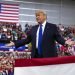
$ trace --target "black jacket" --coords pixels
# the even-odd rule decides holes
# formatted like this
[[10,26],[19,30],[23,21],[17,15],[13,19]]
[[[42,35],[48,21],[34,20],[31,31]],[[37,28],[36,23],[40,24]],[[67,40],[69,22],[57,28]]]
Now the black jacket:
[[[65,41],[61,36],[58,31],[58,29],[56,25],[54,24],[48,23],[47,21],[43,35],[42,45],[43,53],[42,52],[43,56],[43,57],[47,58],[45,57],[54,57],[58,56],[57,51],[56,45],[55,42],[56,41],[61,44],[64,45],[65,43]],[[24,39],[16,42],[15,44],[16,48],[20,46],[24,45],[31,42],[32,43],[32,47],[31,56],[33,58],[35,58],[36,52],[36,36],[37,30],[39,26],[40,25],[35,25],[37,26],[33,26],[30,33],[28,35],[27,39]]]

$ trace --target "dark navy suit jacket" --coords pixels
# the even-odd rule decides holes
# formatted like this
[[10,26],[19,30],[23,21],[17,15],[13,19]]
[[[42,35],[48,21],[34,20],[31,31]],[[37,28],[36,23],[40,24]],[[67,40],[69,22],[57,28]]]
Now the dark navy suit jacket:
[[[56,41],[61,44],[64,45],[65,43],[65,41],[61,36],[58,31],[58,29],[56,25],[54,24],[48,23],[47,21],[43,35],[42,46],[43,52],[42,53],[43,57],[46,57],[44,58],[49,57],[54,57],[58,56],[57,51],[56,45],[55,42]],[[37,30],[39,26],[40,25],[35,25],[37,26],[33,26],[29,34],[28,35],[27,39],[24,39],[16,42],[15,44],[16,48],[20,46],[24,45],[31,42],[32,43],[32,47],[31,56],[33,58],[35,58],[36,52],[36,36]]]

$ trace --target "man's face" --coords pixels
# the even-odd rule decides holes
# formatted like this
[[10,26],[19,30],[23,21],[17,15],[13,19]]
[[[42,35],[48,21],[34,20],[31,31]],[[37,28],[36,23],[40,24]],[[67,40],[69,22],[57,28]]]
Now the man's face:
[[42,13],[36,13],[36,21],[40,24],[42,24],[46,19],[46,15]]

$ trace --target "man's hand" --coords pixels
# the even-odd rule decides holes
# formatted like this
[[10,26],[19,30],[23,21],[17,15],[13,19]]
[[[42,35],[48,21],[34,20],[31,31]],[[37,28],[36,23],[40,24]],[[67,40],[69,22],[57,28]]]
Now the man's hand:
[[11,42],[5,45],[5,46],[10,47],[15,45],[14,42],[10,41]]
[[70,45],[75,45],[75,41],[73,41],[70,39],[66,41],[65,44],[69,45],[72,46]]

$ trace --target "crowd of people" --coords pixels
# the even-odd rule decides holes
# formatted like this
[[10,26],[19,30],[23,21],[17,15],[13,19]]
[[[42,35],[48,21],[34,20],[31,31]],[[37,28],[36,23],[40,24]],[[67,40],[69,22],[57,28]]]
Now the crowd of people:
[[1,22],[0,23],[0,38],[3,39],[15,40],[22,39],[22,35],[24,37],[25,34],[22,32],[22,28],[21,25],[19,25],[15,23],[9,23],[5,22],[7,23],[3,22],[5,23]]
[[[29,32],[32,26],[33,25],[28,25],[28,23],[25,24],[25,29],[26,30],[22,31],[22,28],[20,24],[17,25],[16,23],[0,22],[0,39],[9,39],[10,41],[13,40],[19,40],[27,38],[26,37],[26,33]],[[66,27],[62,25],[58,25],[58,28],[61,35],[66,39],[68,39],[75,40],[75,27],[74,26]],[[60,44],[56,42],[56,45],[58,49],[58,52],[59,56],[66,55],[75,55],[75,45],[69,46],[65,46],[67,47],[60,45]],[[31,48],[31,44],[30,43],[28,49],[30,52]],[[19,53],[18,54],[19,56]],[[22,53],[21,52],[21,54],[22,54]],[[24,54],[27,55],[25,57],[28,55]]]
[[0,75],[14,75],[14,66],[15,62],[13,56],[12,57],[11,53],[5,52],[7,53],[4,53],[0,51]]
[[[14,72],[14,63],[15,63],[14,59],[25,59],[25,58],[30,58],[30,52],[28,51],[29,48],[24,51],[17,51],[17,50],[16,51],[11,51],[10,49],[9,51],[0,50],[0,75],[13,75]],[[26,38],[26,32],[27,32],[27,29],[25,31],[22,31],[22,28],[21,25],[18,25],[16,23],[0,22],[0,39],[3,39],[6,40],[9,39],[10,41],[21,40],[21,39],[25,39]],[[25,26],[26,26],[26,25]],[[26,27],[27,28],[27,27]]]
[[[14,59],[24,59],[29,58],[27,59],[31,58],[31,47],[32,47],[31,43],[30,43],[27,51],[22,51],[22,52],[15,50],[17,51],[11,51],[13,52],[7,51],[0,51],[0,75],[4,75],[2,74],[7,75],[8,74],[9,75],[11,74],[9,73],[13,73],[11,75],[13,74],[14,68],[13,70],[14,66]],[[25,25],[25,29],[23,32],[22,29],[21,25],[17,25],[16,23],[6,23],[0,22],[0,39],[9,39],[10,41],[13,40],[20,40],[24,38],[26,38],[26,33],[29,32],[32,26],[30,26],[27,24]],[[66,27],[62,25],[59,25],[58,28],[61,35],[66,39],[70,39],[75,41],[75,27],[69,26],[71,27]],[[57,50],[59,56],[71,56],[75,55],[75,45],[69,46],[63,46],[56,42],[56,47],[58,48],[58,52]],[[6,74],[4,73],[8,73]]]
[[[74,41],[75,41],[75,26],[72,26],[66,27],[62,25],[60,25],[59,28],[60,33],[66,40],[70,39]],[[63,46],[57,43],[56,45],[58,49],[58,52],[59,56],[68,56],[75,55],[75,45],[67,46]]]

